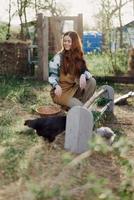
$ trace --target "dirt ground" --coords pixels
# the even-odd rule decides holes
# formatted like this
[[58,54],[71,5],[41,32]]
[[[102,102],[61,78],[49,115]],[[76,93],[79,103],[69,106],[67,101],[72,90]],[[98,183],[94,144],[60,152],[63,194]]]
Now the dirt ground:
[[[63,157],[66,152],[64,149],[64,135],[59,135],[56,140],[52,145],[49,144],[45,141],[40,138],[38,140],[26,153],[26,157],[25,157],[28,161],[28,166],[26,172],[13,182],[3,185],[0,189],[0,200],[29,200],[40,199],[44,200],[48,198],[45,198],[37,198],[31,194],[28,183],[25,176],[27,173],[29,177],[29,182],[31,181],[43,187],[48,183],[53,181],[59,174],[62,170],[64,165]],[[104,154],[97,152],[93,152],[91,156],[87,158],[83,164],[75,169],[75,173],[73,169],[70,175],[75,177],[76,184],[72,182],[72,187],[79,186],[85,182],[85,178],[87,174],[94,173],[98,178],[106,178],[108,181],[108,187],[116,191],[117,188],[121,181],[121,170],[117,163],[115,158],[112,153]],[[114,106],[114,114],[111,120],[107,121],[105,125],[108,126],[114,130],[121,132],[121,135],[126,135],[132,143],[134,140],[134,98],[129,98],[126,105],[118,106]],[[130,87],[125,87],[125,90],[120,91],[122,92],[115,93],[115,98],[130,91],[130,89],[134,89],[133,85]],[[22,115],[25,119],[29,117],[27,113],[20,109],[18,109],[18,115]],[[134,147],[127,153],[128,159],[133,159],[134,155]],[[83,198],[83,194],[81,191],[73,198],[78,200]],[[77,155],[72,154],[72,158],[75,158]],[[49,198],[55,200],[59,198]],[[40,155],[37,154],[40,150]],[[86,199],[90,199],[88,198],[84,197]],[[0,177],[2,177],[1,173]]]

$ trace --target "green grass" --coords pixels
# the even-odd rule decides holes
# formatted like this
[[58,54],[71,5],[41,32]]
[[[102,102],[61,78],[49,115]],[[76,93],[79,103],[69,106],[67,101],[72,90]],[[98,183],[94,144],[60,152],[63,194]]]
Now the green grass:
[[87,63],[89,69],[93,75],[103,76],[106,75],[112,75],[113,73],[111,63],[110,65],[110,60],[108,56],[104,54],[89,54],[85,55],[85,56]]
[[34,131],[30,129],[25,130],[23,124],[26,116],[22,114],[24,111],[32,115],[33,107],[40,105],[45,105],[51,102],[49,94],[49,87],[46,83],[33,80],[24,80],[19,78],[13,77],[6,77],[2,76],[4,77],[0,77],[0,102],[1,106],[0,113],[0,152],[3,151],[0,155],[0,170],[1,172],[0,177],[1,181],[0,186],[8,184],[16,180],[23,175],[24,175],[24,171],[22,169],[25,164],[25,155],[28,150],[29,149],[38,142],[38,138]]
[[96,54],[94,53],[87,54],[86,53],[85,58],[87,62],[87,65],[92,74],[96,76],[104,76],[117,75],[121,75],[127,73],[127,61],[128,57],[126,51],[124,50],[120,50],[115,53],[116,54],[104,53],[104,52]]
[[[89,195],[93,199],[98,199],[100,196],[102,199],[113,200],[115,199],[112,192],[104,183],[100,177],[92,176],[88,159],[70,171],[71,176],[63,180],[62,181],[61,186],[58,182],[54,187],[50,187],[49,180],[52,184],[53,179],[62,171],[63,167],[73,159],[74,155],[65,151],[63,147],[56,143],[56,146],[50,145],[41,138],[37,136],[33,130],[23,126],[25,119],[33,117],[35,113],[33,111],[34,108],[39,105],[47,105],[52,103],[49,92],[50,90],[50,86],[43,82],[39,82],[35,80],[26,80],[15,78],[0,77],[0,82],[0,122],[0,188],[7,188],[5,195],[10,195],[8,197],[4,196],[4,199],[10,199],[11,185],[14,185],[13,199],[17,200],[19,198],[28,200],[32,200],[36,199],[40,200],[45,199],[51,199],[55,197],[59,199],[74,199],[71,195],[70,191],[74,188],[78,188],[83,187],[84,184],[88,183],[88,191],[84,192],[85,196],[85,200],[89,199]],[[100,154],[105,152],[105,156],[109,150],[99,140],[92,144],[92,148]],[[113,84],[115,91],[119,93],[126,91],[133,88],[133,85],[128,87],[122,84]],[[116,149],[121,146],[121,150],[128,145],[126,141],[120,143],[115,147]],[[122,132],[120,128],[115,130],[119,139]],[[126,193],[125,188],[120,189],[121,196]],[[79,195],[79,189],[76,195],[76,200]],[[133,190],[131,182],[130,189]],[[95,162],[99,162],[97,159]],[[16,192],[16,190],[20,191]],[[110,151],[111,153],[111,146]]]
[[39,82],[35,80],[27,80],[14,77],[0,77],[0,98],[3,100],[11,102],[11,104],[16,104],[14,103],[21,104],[26,108],[26,109],[31,110],[37,106],[42,105],[47,105],[51,102],[52,104],[50,96],[48,96],[48,90],[50,90],[50,85],[47,83],[43,82]]

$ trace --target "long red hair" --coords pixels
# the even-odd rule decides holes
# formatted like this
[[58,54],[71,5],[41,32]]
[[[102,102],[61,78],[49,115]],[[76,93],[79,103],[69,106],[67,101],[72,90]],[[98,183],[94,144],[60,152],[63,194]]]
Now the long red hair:
[[81,73],[81,70],[87,68],[86,65],[84,58],[83,59],[84,54],[82,48],[82,44],[79,35],[74,31],[67,31],[63,36],[63,40],[65,36],[69,36],[72,40],[71,50],[65,50],[63,45],[62,49],[61,54],[62,52],[62,62],[61,64],[64,75],[65,74],[69,73],[75,75],[79,77]]

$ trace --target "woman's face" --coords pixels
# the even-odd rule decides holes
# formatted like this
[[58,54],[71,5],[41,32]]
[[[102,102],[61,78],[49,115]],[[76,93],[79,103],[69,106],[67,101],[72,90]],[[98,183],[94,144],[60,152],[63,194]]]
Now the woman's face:
[[72,40],[67,34],[65,37],[64,35],[63,42],[63,46],[65,50],[70,50],[72,45]]

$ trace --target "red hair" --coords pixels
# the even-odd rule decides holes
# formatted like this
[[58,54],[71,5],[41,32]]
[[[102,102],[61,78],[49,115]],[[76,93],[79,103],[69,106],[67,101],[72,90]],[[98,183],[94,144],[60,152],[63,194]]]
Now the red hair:
[[71,38],[72,42],[71,49],[69,50],[65,50],[63,46],[61,51],[63,55],[62,64],[61,62],[63,73],[65,74],[69,73],[77,76],[80,76],[81,72],[81,69],[86,67],[86,65],[85,61],[83,57],[84,54],[82,49],[82,45],[79,35],[74,31],[70,31],[66,32],[63,36],[63,40],[65,36],[69,36]]

